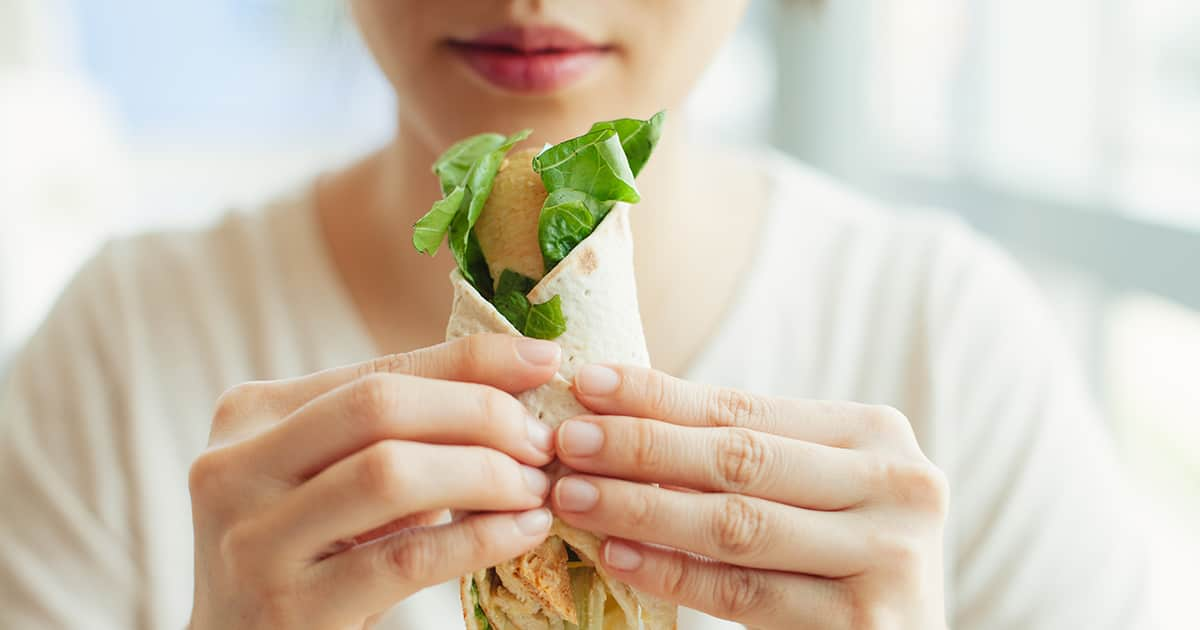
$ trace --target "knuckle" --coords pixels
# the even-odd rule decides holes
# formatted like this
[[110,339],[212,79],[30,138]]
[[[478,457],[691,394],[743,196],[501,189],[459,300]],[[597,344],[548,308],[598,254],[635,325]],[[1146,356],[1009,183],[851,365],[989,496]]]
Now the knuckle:
[[920,464],[912,466],[906,480],[907,491],[906,495],[910,504],[926,512],[943,518],[948,513],[950,493],[949,482],[943,471],[931,463],[925,462]]
[[244,422],[247,416],[263,407],[269,400],[271,387],[269,383],[260,381],[253,381],[235,385],[224,391],[217,399],[213,413],[212,424],[214,434],[238,427]]
[[221,496],[228,477],[227,473],[228,467],[223,452],[219,450],[210,450],[203,453],[193,461],[190,467],[188,476],[189,490],[194,500],[204,500]]
[[459,352],[455,358],[463,370],[469,374],[478,375],[482,373],[486,365],[489,346],[489,337],[485,335],[472,335],[462,339],[458,348]]
[[392,386],[391,379],[382,374],[371,374],[359,379],[352,384],[348,394],[348,403],[351,417],[357,421],[370,427],[376,427],[386,423],[392,411],[396,406],[396,394]]
[[731,427],[746,426],[757,411],[758,403],[754,397],[740,390],[725,388],[718,388],[713,390],[711,397],[709,418],[712,425]]
[[872,535],[869,539],[868,547],[871,551],[872,558],[882,567],[888,567],[891,571],[910,575],[919,571],[923,560],[922,548],[918,541],[909,536],[894,533]]
[[728,558],[754,557],[762,553],[766,544],[767,535],[765,518],[762,512],[743,496],[731,495],[723,503],[722,507],[716,514],[713,529],[713,536],[715,547]]
[[648,371],[643,381],[643,385],[645,398],[653,415],[660,418],[669,415],[673,409],[673,390],[666,376],[656,371]]
[[262,542],[255,528],[247,521],[242,521],[225,530],[220,539],[218,550],[222,565],[231,571],[235,575],[250,574],[254,571],[253,566],[262,548]]
[[512,396],[496,388],[482,386],[478,388],[479,420],[481,424],[481,433],[488,435],[522,435],[524,431],[520,424],[526,412],[524,407]]
[[767,588],[765,577],[759,572],[741,567],[730,567],[720,573],[716,583],[714,596],[717,605],[725,617],[733,619],[743,618],[752,612],[761,613],[765,603]]
[[730,492],[740,492],[753,485],[761,479],[767,466],[768,451],[766,443],[759,434],[747,429],[736,428],[725,431],[718,440],[716,452],[716,469],[718,485],[722,490]]
[[870,405],[865,408],[863,419],[866,431],[872,436],[890,438],[900,436],[913,437],[913,432],[911,424],[906,416],[896,408],[885,405]]
[[697,599],[694,592],[695,584],[683,562],[669,562],[663,564],[661,571],[658,576],[661,592],[669,600],[683,603],[692,602]]
[[526,493],[518,466],[515,460],[500,452],[485,448],[478,448],[478,455],[477,462],[479,479],[490,480],[512,497],[524,497]]
[[651,492],[635,491],[628,494],[625,512],[629,527],[634,531],[639,531],[654,526],[657,512],[656,504]]
[[949,495],[949,483],[944,473],[929,461],[911,462],[882,461],[876,465],[879,477],[891,498],[901,505],[937,515],[943,515],[948,511]]
[[496,556],[499,547],[495,527],[495,521],[490,519],[472,519],[464,530],[463,534],[465,538],[466,548],[470,550],[471,558],[492,558]]
[[633,461],[634,469],[645,471],[662,469],[665,457],[663,451],[664,447],[658,430],[654,423],[648,421],[632,422],[632,445],[630,450]]
[[361,378],[377,374],[408,374],[412,373],[415,361],[413,353],[396,353],[373,359],[359,368],[357,376]]
[[395,501],[403,498],[407,491],[407,485],[402,464],[403,458],[394,442],[384,441],[373,445],[363,452],[357,472],[357,480],[359,487],[365,495],[386,501]]
[[413,533],[399,536],[391,540],[382,555],[385,571],[404,585],[410,588],[419,588],[429,581],[429,576],[433,574],[439,561],[435,540],[430,536]]
[[847,622],[845,626],[851,630],[879,630],[889,627],[886,622],[886,616],[876,601],[861,593],[850,590],[846,596],[846,616]]

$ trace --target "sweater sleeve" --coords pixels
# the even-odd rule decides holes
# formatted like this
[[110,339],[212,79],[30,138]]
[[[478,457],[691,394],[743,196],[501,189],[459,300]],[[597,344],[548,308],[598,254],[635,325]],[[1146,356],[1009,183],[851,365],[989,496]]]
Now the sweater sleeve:
[[122,362],[119,314],[103,309],[109,276],[100,255],[72,282],[44,324],[17,356],[0,393],[0,494],[4,503],[0,531],[0,628],[131,628],[140,626],[136,604],[139,588],[131,522],[127,508],[129,501],[119,418],[125,405],[118,367]]
[[938,268],[947,271],[933,286],[929,339],[938,439],[953,487],[947,546],[951,627],[982,630],[1087,628],[1094,630],[1153,627],[1148,606],[1150,563],[1140,521],[1143,511],[1125,481],[1106,428],[1087,391],[1077,363],[1035,289],[1007,258],[979,240],[957,238]]

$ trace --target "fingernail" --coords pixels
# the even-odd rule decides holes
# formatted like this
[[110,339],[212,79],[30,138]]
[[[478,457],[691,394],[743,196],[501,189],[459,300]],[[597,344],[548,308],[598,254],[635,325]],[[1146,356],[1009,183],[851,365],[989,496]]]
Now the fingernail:
[[528,363],[537,366],[544,366],[553,364],[557,362],[561,351],[560,347],[554,342],[528,338],[521,338],[516,341],[516,348],[519,356]]
[[518,531],[524,535],[532,536],[544,533],[548,531],[550,527],[552,518],[549,510],[542,508],[527,511],[516,516],[514,520]]
[[552,430],[541,422],[531,416],[526,418],[527,430],[527,438],[532,445],[537,449],[545,453],[552,453],[553,439]]
[[624,571],[633,571],[637,569],[641,566],[643,560],[643,556],[641,552],[632,546],[626,543],[610,539],[605,546],[605,563],[613,568]]
[[599,452],[604,442],[604,435],[602,430],[591,422],[576,420],[564,422],[559,430],[560,436],[560,444],[563,454],[574,456],[590,456]]
[[543,497],[546,495],[549,488],[549,480],[545,473],[536,468],[522,465],[521,470],[526,485],[529,491],[536,496]]
[[612,369],[598,365],[585,365],[576,373],[575,383],[578,390],[585,395],[594,396],[599,396],[611,394],[616,390],[619,384],[619,375]]
[[556,505],[561,510],[571,512],[581,512],[586,511],[594,507],[598,500],[598,489],[592,484],[576,477],[564,477],[556,484]]

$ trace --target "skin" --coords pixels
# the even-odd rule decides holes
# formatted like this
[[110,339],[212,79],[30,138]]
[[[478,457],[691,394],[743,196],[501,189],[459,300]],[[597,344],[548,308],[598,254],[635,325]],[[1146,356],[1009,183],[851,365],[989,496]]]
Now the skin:
[[[450,257],[424,258],[408,247],[412,224],[439,195],[428,167],[440,151],[466,134],[533,127],[532,147],[578,134],[594,121],[675,108],[733,27],[746,2],[723,0],[506,1],[350,0],[352,12],[398,99],[396,135],[384,148],[321,180],[316,191],[319,216],[332,260],[383,358],[284,381],[245,383],[216,401],[210,445],[190,470],[197,562],[192,628],[369,627],[380,614],[420,589],[522,554],[546,538],[550,509],[570,523],[608,535],[602,558],[608,570],[639,590],[760,628],[944,628],[941,553],[948,491],[944,477],[921,452],[907,420],[896,410],[852,403],[787,400],[698,385],[677,379],[719,324],[756,247],[767,190],[762,179],[742,162],[685,145],[683,128],[674,122],[638,182],[643,198],[634,215],[639,298],[651,353],[661,371],[617,366],[584,368],[575,382],[576,397],[594,414],[566,421],[552,437],[512,396],[550,380],[561,358],[555,343],[484,335],[440,345],[450,306]],[[512,23],[564,25],[614,50],[594,73],[567,88],[535,95],[504,92],[472,74],[444,43]],[[557,457],[577,472],[551,485],[539,469]],[[448,457],[456,461],[456,475],[440,474]]]

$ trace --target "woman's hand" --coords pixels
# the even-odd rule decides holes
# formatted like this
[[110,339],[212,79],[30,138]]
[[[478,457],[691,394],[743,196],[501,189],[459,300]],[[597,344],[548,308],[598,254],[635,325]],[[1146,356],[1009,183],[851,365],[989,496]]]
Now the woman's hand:
[[854,404],[778,399],[693,384],[642,368],[587,366],[575,378],[577,398],[600,416],[579,417],[563,424],[555,434],[559,459],[579,473],[556,482],[551,505],[567,523],[611,536],[602,552],[604,565],[616,577],[641,590],[720,617],[763,628],[907,628],[923,630],[943,628],[942,535],[948,500],[946,477],[921,453],[907,419],[894,409]]
[[[507,392],[519,392],[547,382],[558,368],[559,350],[553,343],[493,335],[473,337],[410,353],[285,381],[243,384],[224,394],[216,406],[209,449],[195,461],[190,471],[196,564],[193,630],[213,628],[357,628],[417,590],[517,556],[545,539],[552,519],[543,506],[550,482],[538,468],[552,460],[551,433]],[[446,509],[481,512],[445,525]]]

